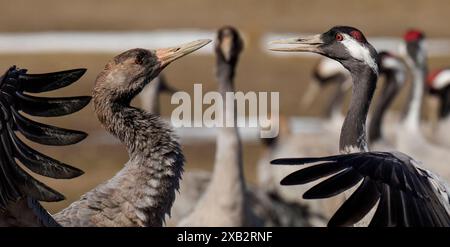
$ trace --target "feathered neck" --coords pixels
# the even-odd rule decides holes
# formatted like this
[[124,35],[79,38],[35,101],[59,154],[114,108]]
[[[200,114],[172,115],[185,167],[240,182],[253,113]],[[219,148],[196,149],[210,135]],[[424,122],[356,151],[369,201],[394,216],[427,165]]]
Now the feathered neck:
[[[133,189],[137,194],[122,195],[136,208],[136,212],[144,216],[145,225],[152,226],[162,226],[166,214],[169,214],[173,202],[175,197],[175,192],[179,187],[179,182],[183,170],[184,158],[179,144],[170,127],[165,123],[158,116],[130,106],[128,101],[117,100],[100,85],[107,85],[107,83],[97,83],[93,91],[93,96],[94,108],[99,120],[105,129],[119,139],[127,148],[130,158],[124,169],[130,169],[134,171],[132,175],[137,177],[132,179],[138,187]],[[142,180],[147,182],[137,184]]]
[[353,82],[352,96],[349,109],[344,121],[341,132],[340,141],[340,152],[347,153],[368,151],[368,147],[366,133],[366,121],[369,108],[376,86],[378,75],[374,70],[367,66],[361,66],[356,69],[350,70]]

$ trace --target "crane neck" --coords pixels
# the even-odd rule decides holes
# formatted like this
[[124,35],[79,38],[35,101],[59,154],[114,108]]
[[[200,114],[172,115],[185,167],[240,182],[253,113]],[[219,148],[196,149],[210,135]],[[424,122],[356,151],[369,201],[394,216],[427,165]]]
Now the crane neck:
[[[148,225],[157,226],[162,226],[166,214],[169,214],[171,206],[175,197],[175,192],[179,187],[179,181],[183,170],[184,158],[179,144],[172,132],[171,128],[156,115],[130,106],[128,101],[115,100],[111,94],[101,88],[96,86],[93,91],[93,95],[94,109],[100,122],[105,129],[119,139],[126,147],[130,158],[124,168],[135,170],[133,181],[149,181],[141,185],[137,182],[137,186],[133,191],[143,191],[139,196],[146,195],[146,200],[150,202],[151,207],[140,209],[145,212]],[[143,200],[142,198],[133,198],[133,195],[123,195],[127,198],[131,198],[129,203],[133,204]],[[153,192],[149,194],[144,192],[150,190]],[[134,205],[138,209],[141,205]],[[150,186],[154,186],[158,184],[156,188]]]
[[234,81],[235,69],[236,63],[227,63],[219,61],[217,65],[217,78],[219,85],[219,92],[223,97],[224,101],[223,108],[223,115],[228,122],[231,118],[234,125],[231,127],[223,127],[219,129],[219,133],[217,138],[216,161],[217,166],[222,166],[236,176],[232,180],[236,183],[241,183],[243,188],[245,187],[242,156],[242,147],[241,138],[237,126],[237,108],[235,98],[225,97],[228,92],[235,93]]
[[368,147],[366,135],[366,121],[369,108],[376,86],[376,83],[378,75],[368,66],[364,65],[350,71],[353,81],[353,85],[351,102],[341,130],[340,141],[340,152],[345,153],[368,151]]
[[234,92],[235,89],[234,86],[235,68],[236,64],[234,63],[229,63],[224,61],[220,59],[217,60],[216,69],[216,77],[217,77],[219,93],[225,95],[227,91],[228,92]]
[[415,132],[419,133],[420,120],[421,116],[422,105],[424,90],[424,84],[426,73],[426,68],[415,64],[412,67],[413,79],[412,84],[410,91],[409,101],[407,105],[407,111],[402,123],[406,130]]
[[[211,182],[199,207],[210,207],[213,202],[216,212],[228,216],[227,222],[234,226],[241,226],[245,224],[246,206],[245,200],[246,186],[244,176],[242,154],[242,145],[237,126],[237,121],[235,99],[226,97],[226,92],[234,92],[234,78],[235,64],[231,64],[218,61],[216,74],[218,82],[218,91],[223,97],[223,112],[224,122],[234,122],[234,126],[230,127],[226,125],[219,128],[216,143],[215,162]],[[220,197],[216,197],[219,193]]]
[[220,149],[218,148],[216,153],[226,152],[233,153],[235,157],[234,163],[236,167],[242,167],[242,160],[241,153],[242,149],[241,144],[241,140],[237,126],[237,110],[236,101],[234,97],[227,97],[227,93],[235,93],[234,80],[235,69],[236,63],[227,63],[223,61],[219,60],[217,67],[217,72],[218,88],[219,92],[222,96],[224,101],[223,107],[223,111],[224,121],[228,121],[232,120],[234,126],[226,126],[219,129],[219,133],[224,133],[218,135],[217,143],[228,142],[230,139],[235,140],[235,144],[233,146],[226,149]]

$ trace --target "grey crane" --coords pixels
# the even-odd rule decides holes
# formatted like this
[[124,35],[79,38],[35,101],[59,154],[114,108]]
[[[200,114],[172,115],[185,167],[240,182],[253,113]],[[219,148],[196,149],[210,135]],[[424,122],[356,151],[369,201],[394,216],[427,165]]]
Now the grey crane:
[[219,92],[222,96],[224,100],[222,115],[224,119],[232,119],[235,124],[235,127],[223,127],[219,128],[216,144],[216,155],[214,167],[210,182],[208,186],[191,213],[179,223],[182,225],[191,226],[242,226],[246,224],[245,220],[249,210],[246,195],[246,186],[243,171],[242,150],[241,141],[237,127],[236,127],[235,104],[234,100],[228,100],[225,94],[228,92],[234,92],[234,82],[235,68],[238,61],[239,55],[243,47],[242,42],[238,33],[234,28],[226,27],[219,30],[215,47],[216,53],[217,78],[219,82]]
[[[296,185],[311,182],[324,177],[330,176],[303,194],[304,199],[315,199],[331,197],[346,191],[348,198],[332,217],[328,224],[334,226],[347,226],[357,224],[366,224],[370,219],[370,226],[450,226],[450,189],[443,180],[439,179],[436,175],[420,167],[420,163],[404,153],[396,152],[369,152],[366,136],[365,124],[370,103],[375,89],[378,76],[377,52],[358,29],[345,26],[335,26],[325,33],[308,37],[294,38],[272,42],[279,45],[270,48],[275,51],[306,52],[317,53],[339,61],[351,73],[353,80],[353,86],[351,103],[342,128],[339,146],[340,154],[331,156],[312,158],[285,158],[273,160],[272,164],[284,164],[297,165],[318,163],[290,174],[280,182],[284,185]],[[358,183],[360,185],[350,194],[349,189],[354,188]]]
[[436,70],[429,74],[427,78],[427,87],[428,91],[438,102],[438,120],[436,125],[432,132],[432,140],[439,145],[449,148],[450,146],[450,134],[449,136],[450,121],[450,69],[445,68]]
[[450,180],[450,166],[441,163],[442,161],[450,159],[450,150],[444,147],[435,144],[427,140],[421,128],[421,110],[424,96],[426,76],[428,71],[427,67],[425,43],[425,36],[423,32],[416,30],[408,30],[404,36],[406,55],[406,62],[412,73],[412,84],[406,110],[406,113],[399,126],[400,127],[396,133],[396,149],[401,152],[414,154],[415,157],[422,162],[426,168],[438,174],[446,180]]
[[382,128],[385,124],[385,117],[388,110],[405,83],[407,70],[406,65],[401,58],[389,52],[383,51],[378,53],[378,66],[380,75],[384,75],[385,79],[385,82],[379,97],[375,105],[370,121],[368,132],[368,138],[370,143],[371,149],[380,151],[385,150],[391,150],[395,149],[395,142],[392,141],[392,138],[387,138]]
[[208,44],[211,40],[199,40],[176,47],[155,50],[137,49],[129,50],[117,56],[108,63],[103,71],[97,77],[93,91],[94,108],[98,118],[107,131],[111,133],[121,141],[127,148],[130,158],[124,166],[114,177],[82,196],[80,200],[73,203],[68,207],[54,216],[57,221],[65,226],[162,226],[166,215],[170,213],[171,206],[175,198],[175,192],[179,187],[179,182],[183,170],[184,158],[179,144],[170,127],[157,115],[130,106],[131,100],[171,62],[196,50]]
[[[7,151],[9,164],[2,161],[2,166],[10,168],[3,181],[11,187],[6,187],[8,193],[1,193],[8,201],[6,207],[10,206],[12,212],[17,214],[21,207],[27,207],[34,210],[30,215],[38,215],[41,225],[84,226],[162,226],[165,217],[170,211],[183,169],[184,159],[180,146],[170,127],[156,115],[130,106],[131,100],[171,62],[208,44],[211,40],[199,40],[176,47],[156,50],[136,49],[129,50],[114,57],[97,77],[93,91],[94,108],[99,120],[105,128],[122,142],[127,147],[130,159],[114,177],[98,186],[84,195],[80,199],[52,217],[36,203],[37,199],[50,201],[63,199],[60,195],[31,178],[29,182],[23,179],[27,177],[10,158],[21,157],[36,167],[30,166],[33,171],[40,172],[44,175],[69,178],[78,175],[79,171],[65,165],[57,163],[52,159],[32,152],[15,138],[12,143],[17,145],[15,151],[11,152],[12,145],[8,143],[1,146]],[[8,120],[11,126],[2,131],[2,136],[6,136],[16,128],[28,138],[46,144],[54,144],[58,145],[75,143],[85,137],[83,133],[52,128],[28,120],[14,112],[14,120]],[[31,114],[44,116],[71,113],[84,104],[87,99],[76,105],[67,103],[67,99],[52,105],[45,101],[31,107],[17,103],[21,110],[30,108]],[[47,91],[65,86],[64,81],[53,83],[29,84],[28,88],[8,88],[10,94],[23,91],[34,92]],[[8,200],[10,197],[23,198],[19,206],[13,204],[18,200]],[[3,216],[0,220],[10,221],[10,213]],[[41,160],[46,161],[40,168],[36,162]],[[18,93],[16,97],[26,97]],[[20,187],[14,188],[15,183]]]
[[[225,119],[232,119],[235,127],[220,127],[217,138],[215,163],[213,172],[207,186],[196,204],[186,217],[179,222],[179,226],[268,226],[291,225],[303,226],[309,224],[306,209],[297,205],[286,203],[279,199],[270,197],[264,191],[246,184],[243,171],[242,148],[241,140],[236,123],[236,106],[233,99],[228,101],[224,95],[228,92],[234,92],[234,78],[236,66],[243,47],[243,43],[237,30],[232,27],[226,26],[219,29],[215,46],[216,58],[216,73],[219,86],[219,93],[224,97],[223,114]],[[189,194],[182,188],[181,193]],[[204,186],[196,186],[188,185],[197,188]],[[183,200],[192,202],[196,200]]]

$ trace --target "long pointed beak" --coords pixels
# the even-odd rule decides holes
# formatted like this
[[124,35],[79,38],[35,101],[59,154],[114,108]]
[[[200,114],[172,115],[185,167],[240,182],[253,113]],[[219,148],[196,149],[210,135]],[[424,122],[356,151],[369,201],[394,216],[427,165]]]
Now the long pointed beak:
[[184,44],[175,47],[158,49],[156,51],[156,55],[161,64],[161,68],[166,66],[175,60],[195,51],[201,48],[211,42],[211,40],[209,39],[201,39],[203,40],[199,40]]
[[278,40],[273,41],[268,44],[274,46],[268,49],[274,51],[295,52],[311,52],[320,53],[320,46],[324,44],[324,43],[320,34],[302,38],[294,38]]

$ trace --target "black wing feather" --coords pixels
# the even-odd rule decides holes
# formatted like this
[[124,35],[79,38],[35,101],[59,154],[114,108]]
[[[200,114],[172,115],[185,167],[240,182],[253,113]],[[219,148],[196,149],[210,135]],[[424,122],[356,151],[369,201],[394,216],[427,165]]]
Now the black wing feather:
[[308,183],[320,178],[333,174],[342,170],[348,167],[342,164],[340,165],[331,165],[333,164],[328,162],[317,165],[308,167],[298,171],[292,173],[287,176],[281,181],[281,185],[295,185]]
[[[271,164],[278,165],[278,164],[283,165],[299,165],[312,163],[324,161],[338,161],[342,159],[342,155],[332,155],[334,156],[316,157],[296,158],[283,158],[275,159],[271,161]],[[353,157],[355,156],[351,154],[349,154],[348,158]]]
[[32,171],[40,175],[53,178],[65,179],[78,177],[83,174],[83,171],[77,168],[70,166],[34,150],[21,141],[14,133],[10,133],[11,139],[13,140],[12,144],[14,145],[15,152],[15,156],[28,168]]
[[353,168],[349,168],[321,182],[310,189],[304,193],[303,198],[308,199],[315,199],[326,198],[334,196],[339,194],[348,189],[352,187],[364,178]]
[[[18,113],[23,112],[33,116],[50,117],[67,115],[78,111],[89,103],[91,97],[66,97],[54,98],[31,96],[23,92],[36,93],[46,92],[64,87],[76,81],[85,73],[86,69],[79,69],[43,74],[27,74],[25,69],[17,69],[14,65],[0,79],[0,205],[0,211],[5,210],[0,217],[1,222],[14,203],[25,200],[52,201],[64,200],[64,196],[31,176],[17,164],[18,161],[33,172],[44,176],[61,179],[74,178],[84,173],[80,170],[70,166],[38,152],[28,146],[16,136],[16,132],[20,132],[25,138],[38,143],[48,145],[67,145],[76,143],[84,139],[87,135],[83,132],[55,127],[36,122]],[[37,209],[35,205],[29,209]]]
[[76,81],[82,77],[86,71],[86,69],[75,69],[71,70],[41,74],[28,74],[20,73],[19,78],[21,82],[19,90],[24,92],[37,93],[47,92],[68,86]]
[[24,112],[28,114],[33,116],[50,117],[67,115],[78,111],[85,107],[89,103],[91,98],[87,96],[75,97],[52,98],[38,97],[27,95],[21,93],[17,93],[19,109]]
[[[344,203],[333,216],[330,220],[328,224],[330,226],[338,226],[353,225],[359,221],[371,210],[378,200],[380,196],[380,194],[377,189],[377,186],[375,182],[369,179],[365,178],[362,183],[358,188]],[[352,213],[356,211],[356,214]]]
[[79,131],[66,129],[52,126],[40,123],[27,118],[18,113],[15,109],[11,109],[17,129],[22,134],[28,139],[34,142],[46,145],[68,145],[77,143],[86,138],[87,134],[83,132]]
[[[12,171],[11,173],[13,181],[18,184],[18,187],[20,192],[28,195],[33,198],[37,200],[46,201],[58,201],[64,199],[64,196],[38,181],[29,175],[21,168],[17,164],[15,160],[14,161],[14,156],[13,152],[9,146],[5,150],[8,161],[11,165]],[[8,144],[4,134],[3,133],[2,138],[2,145]]]
[[328,225],[351,225],[362,219],[379,200],[378,206],[369,226],[450,226],[449,202],[441,199],[439,194],[433,186],[431,181],[439,182],[418,167],[412,158],[404,154],[396,152],[362,152],[358,153],[346,154],[314,158],[297,158],[277,159],[272,161],[273,164],[304,165],[302,164],[319,163],[290,174],[281,181],[282,185],[304,184],[334,174],[310,189],[302,196],[307,199],[327,198],[338,194],[352,187],[364,178],[363,182],[359,187],[337,211],[330,221]]
[[380,194],[380,198],[378,206],[373,218],[369,226],[376,227],[383,226],[387,226],[391,227],[396,225],[395,224],[392,210],[391,201],[390,189],[388,185],[383,183],[378,183],[378,190]]

